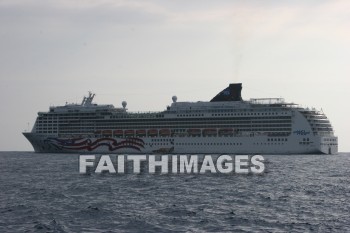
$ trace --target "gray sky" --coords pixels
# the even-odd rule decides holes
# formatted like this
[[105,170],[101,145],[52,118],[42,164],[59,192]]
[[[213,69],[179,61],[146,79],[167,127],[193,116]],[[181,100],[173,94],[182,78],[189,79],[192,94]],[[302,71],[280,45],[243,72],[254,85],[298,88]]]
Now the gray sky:
[[171,1],[65,0],[0,0],[0,7],[0,89],[1,119],[0,150],[32,150],[31,146],[21,134],[28,122],[32,128],[38,111],[47,111],[50,105],[63,105],[66,101],[79,102],[89,89],[97,94],[95,102],[120,106],[123,99],[127,101],[129,110],[163,110],[171,101],[172,95],[176,94],[179,101],[209,100],[230,83],[243,82],[243,98],[278,97],[310,107],[322,108],[329,118],[339,138],[339,151],[350,151],[350,107],[345,102],[350,100],[350,1],[253,1],[223,1],[183,0]]

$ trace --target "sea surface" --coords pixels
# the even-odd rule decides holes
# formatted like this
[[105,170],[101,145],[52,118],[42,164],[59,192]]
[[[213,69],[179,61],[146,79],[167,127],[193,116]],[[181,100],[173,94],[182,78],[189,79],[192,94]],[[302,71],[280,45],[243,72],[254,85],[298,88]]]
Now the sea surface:
[[266,171],[263,175],[221,174],[170,174],[166,175],[145,173],[117,175],[113,174],[95,174],[85,175],[79,174],[79,156],[67,154],[38,154],[31,152],[0,152],[0,232],[350,232],[350,153],[342,153],[335,155],[292,155],[288,156],[276,155],[264,156],[266,160]]

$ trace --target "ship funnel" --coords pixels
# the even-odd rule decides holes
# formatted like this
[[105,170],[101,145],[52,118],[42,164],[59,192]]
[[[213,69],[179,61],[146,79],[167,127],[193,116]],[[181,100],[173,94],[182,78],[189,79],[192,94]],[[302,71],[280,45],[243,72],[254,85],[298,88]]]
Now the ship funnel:
[[236,83],[234,84],[230,84],[229,87],[226,88],[215,96],[210,102],[229,101],[242,101],[241,93],[242,87],[242,83]]

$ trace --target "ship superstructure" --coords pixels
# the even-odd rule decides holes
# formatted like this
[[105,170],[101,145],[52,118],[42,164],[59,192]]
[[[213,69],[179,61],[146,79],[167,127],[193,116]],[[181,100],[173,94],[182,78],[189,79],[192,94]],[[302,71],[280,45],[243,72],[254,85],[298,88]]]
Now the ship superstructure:
[[126,101],[122,101],[122,108],[117,108],[112,105],[99,105],[93,103],[94,94],[90,93],[83,100],[81,104],[67,104],[63,106],[51,107],[48,112],[39,112],[35,123],[31,132],[23,133],[33,146],[36,152],[57,153],[119,153],[132,154],[167,153],[186,154],[190,153],[203,154],[310,154],[318,153],[335,154],[338,150],[338,143],[330,122],[323,112],[313,109],[303,108],[295,104],[286,102],[281,98],[251,99],[245,102],[241,96],[242,84],[230,84],[230,85],[218,94],[210,102],[178,102],[176,96],[172,97],[173,103],[163,111],[155,112],[128,112]]

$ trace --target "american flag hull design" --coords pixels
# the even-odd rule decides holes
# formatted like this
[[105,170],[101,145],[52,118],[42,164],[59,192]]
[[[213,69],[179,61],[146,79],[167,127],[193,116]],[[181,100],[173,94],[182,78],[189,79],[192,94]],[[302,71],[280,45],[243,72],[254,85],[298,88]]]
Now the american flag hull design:
[[104,147],[104,150],[111,152],[126,148],[131,149],[137,151],[141,151],[144,147],[144,142],[142,139],[136,138],[119,139],[111,138],[100,138],[96,139],[84,138],[62,139],[58,138],[49,138],[44,141],[44,143],[49,145],[59,150],[66,151],[66,150],[73,151],[94,151],[101,147]]

